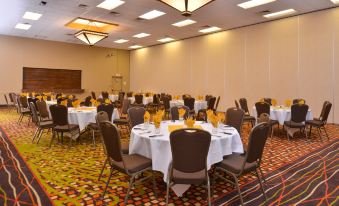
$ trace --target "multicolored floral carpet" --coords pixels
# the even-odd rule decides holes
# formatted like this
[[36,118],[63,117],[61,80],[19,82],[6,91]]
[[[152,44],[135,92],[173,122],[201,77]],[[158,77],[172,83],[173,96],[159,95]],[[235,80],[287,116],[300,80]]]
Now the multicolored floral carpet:
[[[107,195],[102,198],[102,193],[108,176],[109,168],[105,170],[102,180],[98,182],[98,176],[105,158],[100,142],[94,148],[90,136],[84,136],[80,142],[71,147],[55,143],[49,150],[50,133],[43,135],[39,144],[32,144],[32,138],[35,128],[33,124],[28,125],[26,118],[21,124],[17,124],[18,114],[14,111],[9,112],[4,109],[0,109],[0,126],[6,133],[44,188],[55,205],[121,205],[125,196],[128,177],[120,173],[112,179]],[[339,163],[338,164],[339,125],[327,125],[330,140],[323,141],[314,133],[308,143],[302,135],[297,135],[289,141],[284,135],[275,136],[268,139],[264,152],[262,166],[267,182],[264,186],[268,197],[267,204],[276,205],[291,205],[295,204],[306,205],[335,205],[339,195],[338,189],[339,179],[337,172]],[[151,182],[146,182],[131,191],[128,205],[164,205],[166,185],[163,181],[162,174],[157,172],[157,198],[154,193]],[[229,184],[217,178],[213,188],[213,205],[240,205],[236,190]],[[243,192],[244,202],[248,205],[264,205],[264,200],[258,186],[256,176],[249,174],[239,180]],[[207,205],[205,187],[193,186],[180,198],[171,193],[170,205]],[[9,203],[11,197],[6,196],[7,192],[0,189],[0,205],[14,205]],[[243,135],[243,141],[246,145],[250,127],[244,127]],[[122,129],[122,134],[127,142],[129,134],[127,130]],[[19,205],[39,205],[35,202],[28,203]],[[43,191],[40,198],[45,199]],[[51,205],[47,202],[40,205]]]

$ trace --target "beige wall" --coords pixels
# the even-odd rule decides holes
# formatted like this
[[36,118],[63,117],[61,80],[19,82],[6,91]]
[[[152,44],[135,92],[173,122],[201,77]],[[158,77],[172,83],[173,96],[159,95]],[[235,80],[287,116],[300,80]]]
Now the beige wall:
[[0,91],[1,95],[0,99],[0,103],[3,103],[3,93],[14,92],[20,92],[22,88],[22,67],[28,67],[66,69],[82,69],[82,89],[85,89],[85,93],[81,95],[82,97],[89,94],[92,91],[100,92],[102,91],[111,90],[112,80],[112,76],[118,73],[122,75],[125,82],[123,86],[123,90],[129,90],[129,51],[98,47],[92,47],[84,45],[80,45],[57,42],[6,36],[0,36]]
[[234,100],[243,97],[248,99],[250,108],[260,97],[269,97],[276,98],[282,105],[285,99],[299,97],[305,98],[313,111],[314,117],[319,115],[323,101],[328,100],[335,104],[329,120],[339,123],[339,114],[336,114],[339,108],[339,8],[335,8],[290,18],[194,38],[153,47],[136,50],[131,52],[131,79],[130,86],[132,91],[142,91],[167,92],[173,94],[191,93],[193,95],[200,95],[211,94],[222,97],[219,109],[223,110],[234,105]]

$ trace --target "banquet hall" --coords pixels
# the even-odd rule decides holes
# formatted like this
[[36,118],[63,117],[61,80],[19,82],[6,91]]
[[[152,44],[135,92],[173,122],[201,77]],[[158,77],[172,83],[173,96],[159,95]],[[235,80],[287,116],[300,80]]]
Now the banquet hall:
[[25,205],[30,206],[88,205],[155,206],[300,205],[338,205],[339,122],[339,0],[96,0],[12,0],[2,2],[0,25],[0,205],[9,206]]

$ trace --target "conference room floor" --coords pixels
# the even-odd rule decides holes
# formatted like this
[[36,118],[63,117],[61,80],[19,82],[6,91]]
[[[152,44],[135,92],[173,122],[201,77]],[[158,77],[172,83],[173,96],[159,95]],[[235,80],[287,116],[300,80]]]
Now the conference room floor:
[[[94,148],[92,144],[91,136],[84,136],[81,142],[70,148],[66,145],[54,144],[50,150],[48,146],[51,134],[44,134],[39,145],[30,143],[36,126],[31,125],[27,126],[27,118],[21,124],[17,124],[18,115],[13,109],[10,113],[5,109],[0,109],[0,128],[14,144],[46,191],[51,200],[57,205],[117,205],[122,203],[125,196],[128,178],[119,172],[112,180],[106,196],[101,195],[110,170],[107,168],[101,181],[97,181],[100,170],[105,158],[101,143]],[[267,181],[265,188],[268,198],[268,202],[274,205],[286,205],[298,203],[308,203],[312,205],[323,202],[334,203],[338,195],[337,184],[338,176],[335,171],[338,164],[339,126],[330,124],[326,126],[331,140],[321,142],[315,131],[308,143],[303,136],[296,134],[295,138],[288,141],[285,135],[274,136],[268,139],[264,152],[262,166]],[[132,205],[164,205],[166,187],[161,173],[157,171],[157,198],[154,194],[150,181],[134,188],[128,203]],[[213,205],[234,205],[239,204],[238,194],[233,186],[217,178],[213,183]],[[260,205],[264,203],[254,175],[249,174],[239,179],[245,202],[251,205]],[[205,187],[193,186],[180,199],[171,193],[170,205],[206,205]],[[246,144],[250,128],[246,124],[243,128],[242,137],[243,143]],[[129,134],[127,129],[122,128],[123,141],[128,141]],[[0,204],[6,197],[0,188]]]

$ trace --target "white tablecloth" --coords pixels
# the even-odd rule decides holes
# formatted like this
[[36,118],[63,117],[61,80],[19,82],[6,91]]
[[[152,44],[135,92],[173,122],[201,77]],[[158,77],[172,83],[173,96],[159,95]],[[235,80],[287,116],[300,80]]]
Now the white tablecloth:
[[[84,110],[72,108],[68,108],[68,122],[71,124],[78,124],[80,129],[81,130],[85,129],[86,126],[90,123],[96,123],[95,117],[97,113],[97,111],[96,107],[87,107],[85,108],[90,108],[90,110]],[[120,116],[117,108],[114,108],[114,110],[112,114],[112,121],[120,118]],[[46,101],[49,114],[50,114],[49,106],[58,103],[54,101]],[[50,117],[51,119],[51,114]]]
[[[153,97],[148,97],[144,96],[143,99],[143,104],[146,105],[149,103],[152,103],[153,101]],[[130,101],[132,105],[135,101],[135,97],[134,96],[132,97],[127,98],[130,100]]]
[[[200,109],[207,109],[207,101],[204,101],[196,100],[194,104],[194,109],[197,113]],[[175,106],[182,106],[184,105],[184,101],[182,100],[173,100],[171,101],[170,102],[170,106],[171,108]]]
[[[166,121],[161,123],[160,134],[163,134],[163,136],[157,137],[148,137],[154,133],[154,125],[150,124],[148,129],[152,133],[145,133],[145,130],[135,129],[138,128],[143,128],[143,125],[137,125],[132,129],[131,134],[129,149],[129,154],[139,154],[148,158],[152,159],[152,166],[153,170],[159,171],[164,174],[164,180],[166,183],[168,168],[172,160],[171,147],[170,148],[168,125],[183,125],[183,121],[178,121],[174,122]],[[223,133],[216,133],[217,136],[212,136],[211,142],[208,155],[207,162],[208,170],[214,164],[219,162],[223,160],[223,156],[232,154],[232,152],[243,153],[243,147],[241,139],[239,134],[236,129],[232,128],[227,128],[227,130],[223,130],[224,131],[231,133],[231,136]],[[175,193],[180,196],[188,189],[187,185],[177,185],[172,188]],[[212,128],[211,124],[207,123],[197,122],[196,125],[201,125],[204,130],[211,132]],[[223,129],[217,129],[221,132]]]
[[[273,107],[271,105],[270,112],[270,118],[273,120],[278,120],[279,124],[282,125],[284,124],[284,121],[289,121],[291,118],[291,110],[290,108],[286,108],[282,107],[283,108]],[[306,120],[312,120],[313,118],[312,112],[311,109],[309,109],[306,118]],[[257,113],[255,105],[253,108],[253,116],[256,117],[257,117]]]
[[[113,102],[117,101],[119,97],[118,95],[110,94],[109,97],[109,99]],[[98,98],[102,98],[102,97],[101,93]]]

